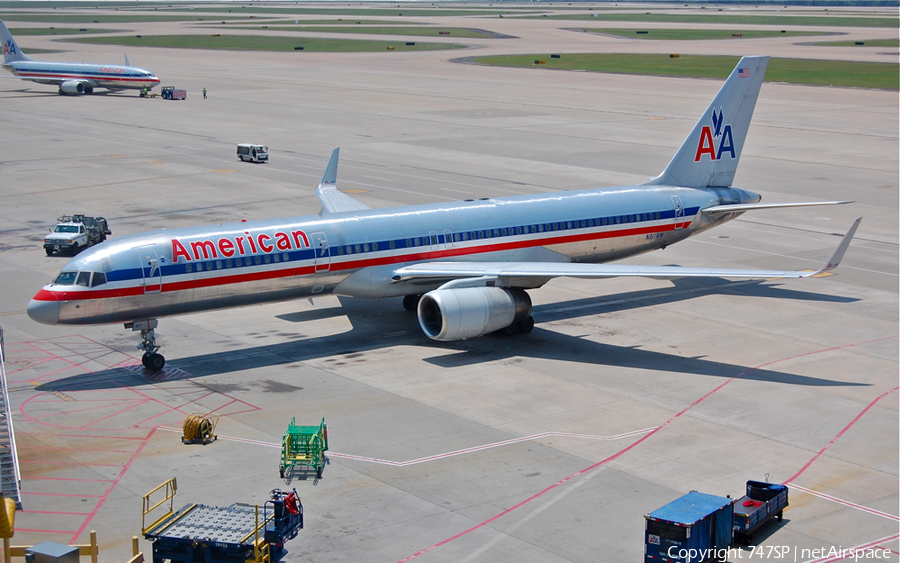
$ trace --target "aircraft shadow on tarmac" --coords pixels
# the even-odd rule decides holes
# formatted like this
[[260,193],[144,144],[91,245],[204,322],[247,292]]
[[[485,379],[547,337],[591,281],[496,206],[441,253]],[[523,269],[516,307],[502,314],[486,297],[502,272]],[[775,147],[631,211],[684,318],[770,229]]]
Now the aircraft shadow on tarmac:
[[[341,298],[342,306],[278,315],[279,319],[298,324],[346,315],[353,326],[350,331],[325,337],[310,339],[284,331],[278,336],[295,338],[288,342],[172,359],[163,372],[148,372],[138,367],[110,369],[61,379],[38,386],[39,391],[80,391],[138,386],[274,366],[334,356],[350,355],[397,345],[409,345],[458,353],[437,355],[423,360],[438,367],[459,367],[516,357],[571,361],[613,368],[631,368],[727,378],[738,376],[745,379],[804,386],[862,386],[866,383],[837,381],[739,365],[642,349],[636,346],[620,346],[597,342],[536,327],[532,334],[507,337],[492,335],[459,342],[438,342],[430,340],[420,331],[415,316],[402,310],[398,299],[370,300]],[[537,306],[533,310],[538,323],[571,319],[682,301],[703,295],[724,294],[761,298],[804,300],[850,304],[858,299],[798,291],[759,281],[732,282],[716,279],[675,281],[671,290],[652,289]]]

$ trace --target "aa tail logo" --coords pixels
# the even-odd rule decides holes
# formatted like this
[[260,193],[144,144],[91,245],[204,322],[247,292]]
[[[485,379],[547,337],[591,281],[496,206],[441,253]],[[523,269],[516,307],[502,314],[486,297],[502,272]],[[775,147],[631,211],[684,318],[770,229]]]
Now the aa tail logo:
[[9,54],[13,55],[17,54],[18,50],[16,43],[12,40],[7,40],[4,44],[4,55],[9,55]]
[[[712,126],[706,125],[702,127],[697,149],[694,161],[699,163],[703,154],[707,154],[712,161],[719,161],[725,153],[729,154],[732,159],[736,158],[736,153],[733,140],[731,124],[724,124],[725,119],[722,109],[713,109],[711,116]],[[718,146],[716,146],[714,139],[718,139]]]

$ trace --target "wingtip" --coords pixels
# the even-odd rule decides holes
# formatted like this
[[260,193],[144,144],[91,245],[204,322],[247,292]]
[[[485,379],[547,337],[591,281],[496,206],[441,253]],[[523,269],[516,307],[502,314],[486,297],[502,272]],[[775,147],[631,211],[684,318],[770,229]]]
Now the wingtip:
[[843,238],[841,242],[833,254],[824,267],[820,269],[817,273],[832,270],[839,266],[847,249],[848,249],[851,242],[861,222],[862,217],[858,217],[854,222]]

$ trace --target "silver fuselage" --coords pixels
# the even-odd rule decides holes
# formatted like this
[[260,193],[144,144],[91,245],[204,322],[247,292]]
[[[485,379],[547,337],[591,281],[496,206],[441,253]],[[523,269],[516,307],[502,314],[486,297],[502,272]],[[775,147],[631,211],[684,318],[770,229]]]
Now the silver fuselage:
[[28,314],[40,304],[42,322],[65,324],[119,323],[331,293],[372,298],[425,293],[443,282],[393,283],[392,271],[407,264],[448,260],[507,262],[606,262],[665,247],[739,215],[735,213],[708,217],[700,211],[711,206],[760,201],[758,194],[734,188],[690,188],[646,185],[380,209],[147,232],[105,242],[80,254],[63,267],[63,272],[93,272],[100,284],[74,285],[47,284],[33,299]]
[[146,70],[130,66],[110,65],[24,60],[3,63],[3,67],[14,75],[24,79],[43,84],[59,85],[67,81],[83,81],[94,88],[106,88],[111,90],[152,88],[159,84],[160,80],[152,73]]

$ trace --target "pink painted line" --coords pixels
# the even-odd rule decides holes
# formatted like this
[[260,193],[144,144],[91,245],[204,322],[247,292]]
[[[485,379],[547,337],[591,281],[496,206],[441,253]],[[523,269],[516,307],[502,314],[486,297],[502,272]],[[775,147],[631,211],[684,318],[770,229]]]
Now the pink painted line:
[[835,436],[811,459],[796,473],[785,482],[785,484],[790,483],[801,475],[806,470],[832,445],[846,432],[869,410],[880,400],[884,397],[900,389],[900,387],[896,387],[883,393],[872,401],[852,420]]
[[91,495],[73,494],[57,493],[35,492],[31,492],[23,491],[19,494],[25,495],[48,496],[75,497],[73,498],[101,498],[101,495]]
[[841,548],[845,550],[845,554],[825,557],[823,558],[813,560],[809,560],[803,563],[827,563],[854,558],[854,554],[857,550],[864,551],[874,551],[874,549],[880,543],[900,538],[900,534],[893,535],[864,544],[859,545],[851,548]]
[[897,551],[886,547],[881,545],[877,545],[876,547],[880,549],[883,549],[892,552],[892,553],[900,555],[900,552]]
[[19,463],[28,464],[41,464],[57,466],[63,466],[68,465],[73,466],[106,467],[121,467],[121,464],[99,464],[87,462],[82,463],[76,462],[63,462],[47,460],[32,460],[22,459]]
[[129,450],[96,449],[76,448],[64,448],[49,446],[27,446],[23,447],[17,447],[18,451],[33,449],[51,449],[55,451],[65,451],[88,452],[122,453],[133,453]]
[[864,511],[872,514],[896,521],[900,521],[900,517],[873,509],[841,499],[819,492],[808,489],[795,484],[791,482],[790,487],[839,504]]
[[[144,437],[126,436],[113,435],[111,436],[92,434],[61,434],[45,432],[28,432],[23,434],[30,436],[35,436],[48,435],[56,437],[86,438],[120,440],[134,440],[141,441],[147,438]],[[107,450],[97,450],[100,451],[109,451]]]
[[508,514],[575,478],[601,466],[617,459],[672,423],[691,409],[711,396],[736,379],[756,370],[787,361],[865,344],[898,338],[898,335],[884,338],[809,352],[767,362],[746,370],[728,379],[671,417],[661,425],[652,430],[633,443],[613,455],[567,477],[553,484],[513,506],[478,524],[451,537],[434,544],[399,561],[398,563],[404,563],[408,561],[475,531]]
[[112,484],[101,497],[92,511],[87,517],[80,528],[73,535],[69,543],[74,543],[89,525],[92,520],[121,480],[154,434],[156,430],[154,427],[147,435],[141,444],[132,455]]
[[32,514],[44,514],[67,515],[75,515],[86,516],[90,513],[73,512],[51,511],[23,510],[23,513]]
[[[121,404],[127,404],[135,401],[135,399],[120,399],[113,403],[109,402],[105,405],[101,405],[67,411],[63,411],[42,415],[32,417],[35,421],[55,416],[65,416],[65,415],[89,411],[118,406]],[[36,403],[53,403],[58,404],[59,400],[55,401],[33,401]]]
[[63,477],[40,477],[30,476],[25,479],[26,481],[37,480],[65,481],[84,482],[104,482],[106,483],[113,482],[112,480],[104,479],[105,480],[93,479],[65,478]]
[[144,405],[147,401],[142,401],[136,402],[125,408],[98,419],[90,423],[84,425],[78,428],[79,430],[83,430],[90,426],[94,425],[119,415],[138,406]]

